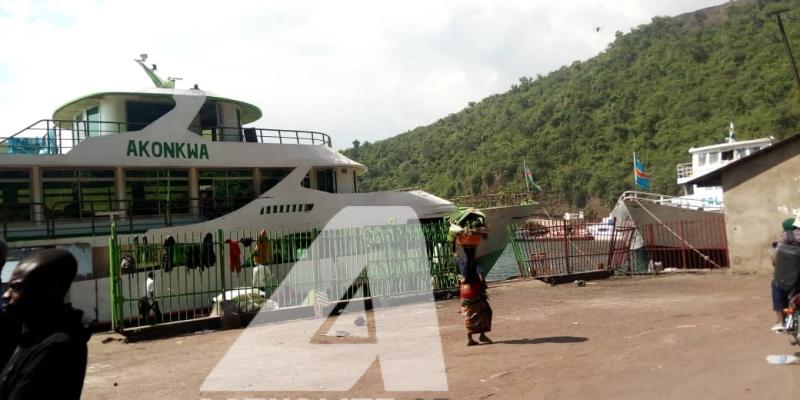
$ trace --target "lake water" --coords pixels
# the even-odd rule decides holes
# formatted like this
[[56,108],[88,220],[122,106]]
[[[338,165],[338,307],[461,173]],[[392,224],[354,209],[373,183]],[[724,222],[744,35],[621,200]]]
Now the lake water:
[[495,265],[486,277],[487,281],[496,281],[505,279],[511,277],[515,277],[519,276],[519,271],[513,251],[510,244],[509,244],[498,259]]

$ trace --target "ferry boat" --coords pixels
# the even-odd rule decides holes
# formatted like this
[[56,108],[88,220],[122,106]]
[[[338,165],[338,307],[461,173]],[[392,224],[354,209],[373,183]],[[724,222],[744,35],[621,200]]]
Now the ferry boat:
[[696,185],[688,186],[689,182],[698,177],[716,170],[728,164],[750,155],[774,143],[776,138],[770,137],[740,141],[735,140],[735,127],[732,121],[729,127],[728,136],[724,142],[706,146],[689,148],[692,162],[677,165],[677,184],[682,186],[684,194],[680,196],[671,196],[659,194],[629,191],[622,194],[612,215],[619,220],[630,218],[635,224],[644,237],[644,245],[652,247],[672,247],[685,245],[697,248],[726,248],[724,235],[709,235],[707,230],[699,224],[684,225],[683,232],[670,232],[670,229],[650,234],[642,233],[643,226],[655,224],[668,225],[696,221],[719,215],[724,211],[723,191],[721,187],[700,187]]
[[[261,109],[251,104],[202,90],[196,85],[189,89],[176,89],[174,79],[162,80],[143,54],[137,61],[156,87],[137,91],[113,91],[90,94],[71,101],[56,109],[51,118],[39,121],[10,136],[0,139],[0,202],[3,236],[10,244],[12,259],[34,249],[55,246],[67,248],[79,257],[80,273],[70,292],[70,301],[97,322],[110,321],[108,237],[112,218],[123,233],[167,236],[186,232],[233,231],[239,229],[271,229],[301,227],[319,229],[342,208],[349,206],[411,206],[422,222],[439,221],[457,209],[453,203],[423,191],[358,193],[357,176],[368,168],[334,150],[328,134],[310,131],[260,128],[248,126],[262,117]],[[490,239],[480,245],[477,254],[487,272],[506,245],[505,227],[509,219],[528,216],[531,206],[487,209]],[[4,277],[14,269],[6,265]]]

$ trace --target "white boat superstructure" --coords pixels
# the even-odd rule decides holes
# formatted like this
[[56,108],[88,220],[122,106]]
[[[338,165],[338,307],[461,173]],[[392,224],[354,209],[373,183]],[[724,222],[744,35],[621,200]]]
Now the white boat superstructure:
[[696,185],[688,186],[687,182],[718,169],[728,164],[750,155],[770,145],[775,142],[775,138],[771,137],[740,141],[735,140],[735,128],[732,121],[729,128],[729,134],[724,143],[688,149],[692,158],[692,162],[677,165],[677,183],[683,187],[684,195],[672,199],[673,204],[688,208],[712,210],[716,209],[721,210],[724,206],[722,191],[722,187],[700,187]]
[[[319,229],[342,208],[349,206],[407,206],[413,209],[422,221],[436,221],[457,209],[454,204],[424,191],[358,193],[357,176],[368,168],[332,149],[330,136],[319,132],[249,127],[263,115],[256,106],[198,89],[175,89],[174,80],[162,81],[143,59],[137,60],[153,81],[157,88],[134,91],[101,92],[78,98],[56,109],[51,119],[42,120],[17,133],[0,140],[0,206],[3,234],[17,257],[34,248],[58,246],[68,248],[82,260],[78,279],[71,292],[72,300],[97,321],[108,321],[108,236],[113,218],[122,234],[172,235],[187,232],[264,228],[275,229],[305,227]],[[499,254],[506,241],[493,241],[479,247],[478,256]],[[527,213],[527,209],[498,214],[505,218]],[[492,221],[502,233],[507,221]]]

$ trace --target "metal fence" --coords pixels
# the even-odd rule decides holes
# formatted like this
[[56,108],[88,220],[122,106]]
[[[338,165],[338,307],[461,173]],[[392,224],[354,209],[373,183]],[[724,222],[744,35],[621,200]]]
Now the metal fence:
[[[114,225],[109,242],[110,256],[112,321],[114,329],[199,318],[217,314],[222,301],[232,300],[240,312],[254,312],[260,309],[284,309],[289,307],[326,305],[359,297],[375,297],[401,295],[454,289],[457,285],[457,270],[449,248],[446,223],[418,225],[390,225],[328,230],[253,230],[229,232],[219,231],[162,237],[135,235],[118,236]],[[342,298],[328,298],[330,293],[346,293]],[[294,269],[303,262],[306,268]]]
[[658,270],[667,268],[692,269],[724,268],[730,266],[724,217],[721,213],[704,219],[682,220],[660,223],[647,224],[640,227],[648,258],[652,264],[651,269]]
[[621,270],[629,267],[629,249],[632,236],[635,229],[631,224],[612,224],[596,222],[556,220],[529,220],[523,225],[509,225],[508,232],[521,277],[541,278],[563,276],[602,271]]

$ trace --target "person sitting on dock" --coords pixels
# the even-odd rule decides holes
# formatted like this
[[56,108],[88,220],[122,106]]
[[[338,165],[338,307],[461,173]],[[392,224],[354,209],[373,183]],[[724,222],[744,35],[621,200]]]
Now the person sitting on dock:
[[12,273],[8,287],[2,297],[7,301],[3,310],[10,313],[24,325],[17,349],[0,375],[0,399],[48,399],[52,398],[78,400],[82,390],[87,362],[87,342],[90,336],[88,331],[82,324],[82,312],[63,302],[77,272],[77,261],[69,251],[62,249],[47,249],[36,252],[22,259]]
[[783,331],[784,309],[789,306],[789,296],[798,289],[800,274],[800,227],[800,222],[795,218],[787,218],[782,223],[782,232],[779,240],[773,243],[774,250],[771,257],[774,268],[774,277],[771,283],[773,309],[777,317],[777,323],[770,328],[774,332]]

